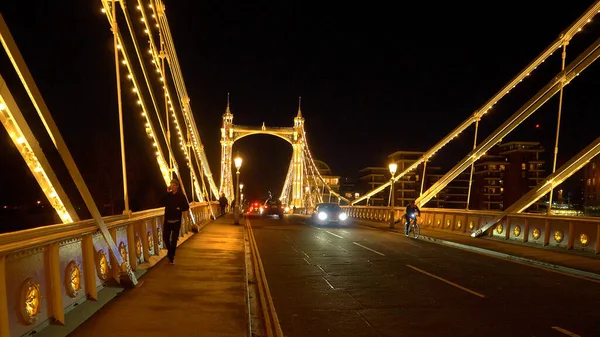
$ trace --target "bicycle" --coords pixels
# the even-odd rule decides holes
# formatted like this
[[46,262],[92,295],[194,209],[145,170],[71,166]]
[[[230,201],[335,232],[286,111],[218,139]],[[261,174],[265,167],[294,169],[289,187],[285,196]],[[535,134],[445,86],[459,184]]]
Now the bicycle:
[[408,231],[408,232],[407,236],[411,236],[416,239],[418,239],[420,234],[420,227],[417,222],[416,216],[413,214],[411,214],[409,222]]

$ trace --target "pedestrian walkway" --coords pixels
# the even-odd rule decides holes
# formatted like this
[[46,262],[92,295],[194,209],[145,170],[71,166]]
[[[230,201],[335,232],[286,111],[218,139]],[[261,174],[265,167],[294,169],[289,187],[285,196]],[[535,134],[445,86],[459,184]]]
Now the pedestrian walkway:
[[[560,249],[562,248],[534,246],[509,240],[503,240],[485,237],[474,238],[464,234],[440,230],[421,228],[421,239],[454,247],[514,260],[580,276],[600,280],[600,256],[596,256],[571,250]],[[404,235],[403,224],[396,224],[396,228],[391,229],[387,223],[362,220],[354,220],[359,224],[374,228],[396,232]]]
[[232,215],[226,215],[208,224],[197,234],[192,236],[178,246],[176,253],[175,264],[171,265],[167,259],[163,259],[142,277],[143,284],[139,287],[125,290],[102,308],[69,335],[73,337],[114,336],[175,336],[247,337],[249,333],[243,226],[233,225]]

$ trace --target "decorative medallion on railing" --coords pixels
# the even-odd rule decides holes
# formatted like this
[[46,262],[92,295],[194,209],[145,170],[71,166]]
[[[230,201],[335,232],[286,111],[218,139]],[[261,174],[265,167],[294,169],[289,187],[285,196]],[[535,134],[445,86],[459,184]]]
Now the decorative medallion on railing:
[[139,261],[142,257],[142,242],[138,234],[136,234],[135,238],[136,252],[136,256]]
[[109,267],[107,256],[104,250],[99,250],[97,254],[97,273],[98,277],[102,280],[106,280],[108,279]]
[[457,228],[460,229],[462,228],[462,222],[463,221],[459,220],[457,222]]
[[163,240],[162,229],[159,225],[157,228],[157,238],[159,249],[163,247]]
[[580,236],[580,239],[579,239],[582,246],[585,247],[588,245],[589,241],[589,239],[587,235],[582,233]]
[[149,250],[151,254],[154,254],[154,238],[152,232],[153,231],[148,231],[147,234],[148,244]]
[[125,242],[121,241],[119,245],[119,251],[122,258],[123,262],[128,262],[127,246],[126,246]]
[[448,219],[446,223],[446,227],[450,227],[451,225],[451,220]]
[[438,219],[437,222],[437,226],[440,226],[441,224],[441,219]]
[[515,225],[513,229],[513,233],[515,237],[519,237],[521,232],[521,229],[519,225]]
[[67,265],[65,272],[65,284],[66,292],[69,297],[73,298],[77,296],[81,287],[81,272],[80,265],[78,265],[76,261],[72,260]]
[[500,234],[503,232],[503,225],[502,223],[498,223],[496,227],[496,231],[499,235]]
[[537,240],[540,236],[541,235],[541,231],[537,228],[534,228],[532,232],[532,234],[533,238]]
[[432,218],[429,218],[428,221],[428,225],[431,225],[432,223]]
[[564,240],[564,235],[562,231],[558,230],[557,229],[554,233],[554,240],[558,243],[562,242],[563,238]]
[[21,313],[22,317],[27,324],[32,324],[37,320],[38,316],[41,311],[41,299],[42,297],[40,288],[40,284],[35,282],[31,278],[27,278],[22,286],[20,301]]
[[471,221],[469,223],[469,229],[472,230],[474,229],[474,223],[475,222]]

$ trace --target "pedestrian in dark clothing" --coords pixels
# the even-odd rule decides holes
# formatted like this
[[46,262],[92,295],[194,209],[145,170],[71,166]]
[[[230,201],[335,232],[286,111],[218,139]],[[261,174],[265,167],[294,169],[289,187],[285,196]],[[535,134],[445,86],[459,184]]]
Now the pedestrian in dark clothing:
[[224,194],[225,193],[222,193],[220,198],[219,199],[220,209],[220,213],[221,215],[225,214],[226,210],[226,208],[228,205],[228,201]]
[[171,264],[174,264],[175,252],[177,247],[177,243],[180,233],[182,216],[182,212],[189,211],[189,204],[186,197],[179,189],[179,182],[177,179],[173,179],[167,189],[167,193],[161,200],[161,204],[165,207],[163,229],[163,241],[168,252],[167,255]]

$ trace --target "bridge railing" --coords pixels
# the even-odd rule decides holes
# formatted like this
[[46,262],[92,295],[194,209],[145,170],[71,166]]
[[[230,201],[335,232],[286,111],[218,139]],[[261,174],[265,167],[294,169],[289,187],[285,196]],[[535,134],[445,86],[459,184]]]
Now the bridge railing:
[[[46,226],[10,233],[0,234],[0,337],[24,335],[39,330],[52,323],[65,324],[65,313],[87,300],[98,300],[98,291],[109,285],[118,282],[121,269],[93,219],[71,223]],[[124,261],[128,261],[134,271],[139,271],[150,268],[166,255],[162,237],[164,208],[134,212],[131,216],[122,215],[103,217]],[[185,239],[193,234],[193,217],[196,225],[202,225],[210,220],[211,210],[217,212],[218,203],[192,203],[189,212],[184,212],[180,236]]]
[[[589,253],[595,255],[600,254],[600,218],[588,217],[550,216],[526,213],[515,213],[509,215],[487,231],[487,237],[504,240],[513,240],[542,247],[549,246]],[[493,211],[422,208],[420,222],[421,228],[453,232],[457,234],[471,235],[497,216],[500,212]],[[382,222],[388,222],[391,214],[391,209],[387,207],[359,206],[342,206],[351,218]],[[394,219],[400,219],[399,224],[403,225],[404,208],[394,208]]]

